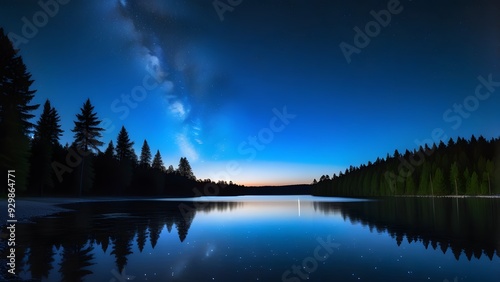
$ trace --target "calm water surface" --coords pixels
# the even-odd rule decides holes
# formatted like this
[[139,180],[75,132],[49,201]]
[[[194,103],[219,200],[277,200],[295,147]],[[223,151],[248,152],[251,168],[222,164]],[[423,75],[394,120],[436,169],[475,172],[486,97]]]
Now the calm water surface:
[[253,197],[216,197],[192,200],[159,200],[127,202],[99,202],[64,205],[79,211],[59,214],[17,226],[17,255],[19,263],[17,268],[23,278],[34,278],[46,281],[295,281],[500,281],[500,201],[496,199],[445,199],[411,198],[368,200],[295,196]]

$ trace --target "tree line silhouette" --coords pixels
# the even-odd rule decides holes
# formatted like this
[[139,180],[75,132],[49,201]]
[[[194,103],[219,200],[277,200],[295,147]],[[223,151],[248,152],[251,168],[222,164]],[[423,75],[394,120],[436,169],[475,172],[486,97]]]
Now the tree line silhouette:
[[339,196],[377,196],[400,195],[489,195],[500,194],[500,167],[497,163],[500,158],[494,154],[500,152],[500,138],[494,138],[487,140],[481,136],[477,138],[473,135],[469,140],[459,137],[456,141],[450,138],[446,145],[442,140],[438,145],[434,144],[430,147],[426,144],[412,151],[406,150],[402,155],[396,149],[392,156],[388,154],[386,158],[378,158],[374,163],[370,161],[357,167],[351,166],[343,172],[333,175],[331,179],[328,175],[324,175],[317,181],[313,181],[312,195]]
[[[0,29],[0,167],[1,171],[16,170],[16,193],[34,195],[126,195],[195,196],[195,189],[203,191],[207,185],[217,185],[221,188],[235,188],[242,187],[231,182],[220,181],[216,183],[208,179],[197,181],[187,158],[181,156],[177,169],[172,166],[165,167],[159,150],[153,155],[147,140],[143,141],[140,156],[137,156],[125,126],[121,127],[115,142],[110,141],[104,151],[99,150],[105,144],[101,141],[103,132],[102,123],[95,111],[90,99],[86,100],[74,120],[73,134],[74,138],[73,143],[62,146],[59,142],[63,132],[61,128],[61,118],[48,99],[44,104],[39,120],[35,123],[31,122],[34,112],[40,105],[31,103],[36,91],[31,89],[33,81],[22,59],[1,27]],[[7,188],[3,188],[1,193],[6,194]]]
[[[178,208],[181,202],[147,201],[118,201],[107,203],[91,202],[60,205],[63,207],[78,210],[79,212],[69,212],[46,218],[35,219],[36,224],[18,224],[17,232],[23,235],[16,238],[16,267],[19,273],[25,271],[29,273],[32,279],[47,279],[51,271],[57,267],[61,277],[61,281],[82,281],[85,276],[93,274],[89,267],[95,264],[96,248],[100,248],[104,254],[110,249],[109,255],[114,256],[116,268],[120,274],[128,263],[128,256],[137,250],[141,253],[148,244],[153,250],[156,246],[160,236],[167,236],[161,232],[166,228],[168,233],[175,232],[179,238],[180,242],[184,242],[188,234],[189,229],[198,211],[206,212],[232,210],[240,207],[243,203],[229,202],[205,202],[197,204],[186,202],[182,202],[187,208],[182,211]],[[55,266],[55,251],[62,250],[61,262]],[[65,228],[54,228],[56,226]]]
[[[159,150],[153,155],[147,140],[143,141],[139,157],[133,149],[134,142],[130,140],[126,127],[122,126],[115,142],[110,141],[104,151],[99,150],[104,144],[101,140],[104,129],[91,101],[87,99],[76,116],[73,129],[74,139],[72,143],[62,146],[59,142],[62,132],[59,115],[48,99],[44,104],[42,113],[37,123],[32,123],[33,113],[40,105],[31,103],[36,91],[31,89],[33,81],[22,59],[1,27],[0,30],[0,170],[16,170],[16,192],[34,195],[129,195],[152,196],[196,196],[205,195],[208,187],[217,187],[217,195],[241,195],[250,191],[235,183],[222,181],[214,182],[209,179],[197,180],[186,157],[180,158],[177,168],[170,165],[165,167]],[[450,138],[447,144],[442,143],[429,145],[400,154],[396,149],[394,154],[357,167],[351,166],[343,172],[332,176],[324,175],[318,181],[313,180],[312,195],[337,196],[435,195],[491,195],[500,193],[500,167],[495,152],[500,152],[500,138],[488,140],[481,136],[477,139],[473,136],[468,140],[459,137],[456,141]],[[265,194],[281,192],[262,189],[251,193]],[[7,185],[0,193],[6,194]]]

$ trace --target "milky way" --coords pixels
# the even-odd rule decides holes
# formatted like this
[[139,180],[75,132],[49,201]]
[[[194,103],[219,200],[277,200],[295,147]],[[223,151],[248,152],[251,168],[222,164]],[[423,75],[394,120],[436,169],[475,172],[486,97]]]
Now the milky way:
[[[81,1],[44,0],[40,1],[0,1],[0,24],[6,31],[28,38],[18,47],[34,80],[35,102],[42,104],[47,98],[59,112],[64,133],[61,142],[71,144],[73,121],[84,100],[90,98],[100,118],[114,126],[103,134],[103,142],[115,141],[120,126],[126,126],[137,153],[145,138],[153,151],[160,150],[166,165],[176,166],[180,157],[187,157],[197,177],[228,180],[246,184],[309,183],[320,175],[335,173],[399,151],[412,150],[423,144],[482,135],[488,139],[499,136],[498,87],[485,99],[476,98],[475,90],[483,78],[491,81],[489,90],[500,81],[499,55],[500,35],[498,16],[500,7],[499,1],[442,0],[438,2],[401,0],[359,1],[330,1],[270,0],[266,1],[190,0],[91,0]],[[145,77],[159,85],[131,105],[122,100],[141,85]],[[295,117],[282,128],[276,121],[275,108],[281,112],[285,109]],[[44,20],[42,3],[66,2]],[[36,32],[26,33],[28,22],[37,24]],[[437,137],[433,134],[436,129],[444,134]],[[469,109],[462,115],[455,109]]]
[[131,40],[134,40],[137,47],[137,56],[141,57],[148,72],[153,74],[161,80],[163,93],[162,94],[167,102],[167,111],[183,125],[181,131],[176,134],[176,141],[182,152],[190,159],[195,161],[199,158],[198,147],[203,145],[203,123],[207,109],[212,110],[211,88],[220,74],[216,73],[214,64],[205,53],[206,47],[198,27],[202,17],[198,17],[195,7],[190,7],[187,1],[130,1],[122,0],[116,3],[116,9],[124,23],[124,28],[132,26],[128,31]]

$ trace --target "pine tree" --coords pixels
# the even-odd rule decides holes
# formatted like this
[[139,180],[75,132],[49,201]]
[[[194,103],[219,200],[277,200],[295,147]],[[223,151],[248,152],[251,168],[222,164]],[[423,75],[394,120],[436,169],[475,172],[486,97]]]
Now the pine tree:
[[113,144],[112,139],[108,144],[108,146],[105,151],[104,154],[106,156],[110,158],[115,158],[115,148]]
[[115,147],[116,152],[116,156],[117,158],[120,162],[129,161],[134,161],[134,157],[136,160],[135,152],[134,154],[133,148],[134,142],[130,141],[129,135],[124,126],[122,126],[117,138],[116,149]]
[[52,145],[60,145],[59,140],[62,135],[63,130],[61,130],[60,119],[59,115],[54,107],[52,107],[49,100],[47,99],[44,105],[43,111],[41,115],[39,120],[35,126],[35,131],[33,137],[33,142],[46,142]]
[[463,173],[463,177],[465,185],[465,193],[468,195],[472,195],[473,193],[472,189],[471,188],[471,175],[469,170],[468,167],[466,167]]
[[406,195],[415,195],[416,193],[416,185],[413,179],[413,175],[409,175],[405,180],[405,189]]
[[427,161],[424,161],[424,164],[423,164],[419,183],[418,194],[423,195],[431,194],[430,183],[430,177],[431,170],[430,172],[430,167]]
[[50,189],[54,188],[53,177],[53,171],[51,168],[51,164],[54,158],[54,153],[56,147],[60,147],[59,139],[62,134],[60,123],[60,118],[55,108],[51,107],[49,100],[46,100],[43,111],[35,127],[34,136],[32,142],[32,149],[30,177],[30,187],[38,194],[42,195],[47,188]]
[[[31,112],[38,108],[39,104],[30,104],[36,91],[30,89],[33,81],[21,57],[15,49],[1,27],[0,30],[0,171],[16,170],[16,191],[25,191],[27,186],[27,179],[29,171],[29,140],[28,136],[34,126],[30,121],[34,116]],[[6,192],[4,187],[2,193]]]
[[479,178],[478,174],[474,171],[471,176],[470,181],[470,194],[473,195],[480,194],[480,187]]
[[160,195],[164,193],[165,189],[165,180],[166,182],[165,173],[165,169],[160,152],[158,149],[157,151],[152,162],[151,167],[153,169],[148,169],[148,174],[151,179],[152,184],[151,185],[152,191],[151,189],[152,194],[156,195]]
[[118,186],[123,178],[120,172],[120,165],[115,155],[115,148],[112,141],[110,141],[104,153],[101,153],[96,157],[95,164],[96,175],[95,180],[95,192],[98,194],[118,194],[121,190]]
[[482,195],[488,195],[489,193],[489,189],[488,174],[487,172],[483,172],[480,177],[479,180],[479,193]]
[[101,132],[105,130],[99,126],[101,122],[97,117],[97,115],[94,111],[94,105],[93,107],[89,99],[88,98],[81,109],[81,113],[76,115],[78,121],[74,121],[74,129],[71,131],[74,132],[75,144],[78,149],[84,154],[88,154],[92,149],[99,152],[99,147],[105,144],[99,139],[103,136]]
[[166,171],[167,174],[174,174],[175,172],[175,170],[173,166],[171,165],[169,165]]
[[165,168],[162,160],[161,155],[159,150],[158,149],[154,157],[152,164],[152,168],[155,169],[162,171],[165,171]]
[[[104,129],[99,126],[101,122],[97,117],[97,115],[94,111],[94,107],[91,103],[88,98],[81,109],[81,113],[76,115],[77,119],[74,123],[73,131],[75,140],[74,145],[79,153],[82,154],[82,163],[80,166],[80,185],[78,194],[81,196],[84,189],[84,178],[89,178],[91,174],[86,174],[85,168],[88,167],[92,170],[91,163],[85,163],[88,155],[92,154],[93,150],[99,151],[99,147],[103,145],[103,142],[99,140],[102,136],[102,132]],[[93,181],[86,179],[85,183],[90,183]],[[89,191],[91,187],[87,187]]]
[[[137,168],[139,163],[139,158],[137,154],[136,153],[134,148],[132,148],[131,151],[131,163],[134,168]],[[134,143],[133,141],[132,143]]]
[[179,175],[186,177],[186,178],[195,180],[196,179],[193,172],[188,160],[184,157],[181,157],[179,163],[177,171],[178,171]]
[[140,163],[139,161],[140,166],[148,168],[151,166],[151,161],[152,157],[151,153],[150,148],[146,140],[144,140],[141,150]]
[[488,194],[492,195],[492,176],[494,176],[494,172],[495,168],[494,163],[492,160],[488,160],[486,163],[485,172],[485,177],[487,180],[488,190]]
[[[371,190],[371,194],[374,195],[379,195],[380,187],[379,175],[378,171],[375,171],[372,176],[370,186]],[[337,181],[338,181],[340,177],[337,177]]]
[[[491,188],[492,194],[500,194],[500,158],[499,156],[498,161],[495,161],[496,165],[494,171],[491,175]],[[497,143],[499,143],[498,148],[500,148],[500,142]]]
[[433,178],[432,179],[432,183],[435,196],[436,195],[442,195],[447,194],[447,192],[445,186],[445,181],[444,176],[440,168],[437,168]]
[[361,187],[363,192],[361,193],[364,195],[370,195],[371,191],[370,183],[371,181],[372,175],[370,169],[368,168],[366,173],[365,174],[363,179],[362,186]]
[[123,125],[118,135],[115,149],[116,153],[116,158],[119,163],[119,171],[120,179],[117,180],[117,194],[122,194],[128,190],[132,181],[133,171],[137,158],[134,151],[132,147],[134,143],[130,139],[127,131]]
[[450,187],[452,187],[453,193],[454,194],[458,195],[458,189],[459,175],[459,171],[457,162],[455,162],[451,165],[450,172]]

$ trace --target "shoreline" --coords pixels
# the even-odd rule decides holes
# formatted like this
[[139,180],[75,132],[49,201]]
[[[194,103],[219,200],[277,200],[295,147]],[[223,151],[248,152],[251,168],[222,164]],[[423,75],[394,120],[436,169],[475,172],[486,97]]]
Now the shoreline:
[[[17,197],[16,200],[15,218],[18,223],[28,223],[33,222],[33,219],[52,215],[63,212],[75,212],[75,210],[60,207],[61,204],[67,204],[87,202],[97,202],[119,201],[139,199],[139,198],[95,197],[84,198],[64,197]],[[7,233],[3,233],[4,229],[7,225],[8,214],[7,211],[7,199],[1,199],[5,203],[4,210],[0,214],[0,254],[5,254],[7,247]],[[8,279],[7,271],[8,267],[7,266],[5,256],[0,259],[0,281],[13,281],[16,279],[9,277]],[[34,280],[25,280],[28,281],[36,281]]]
[[[60,212],[70,212],[75,210],[73,210],[61,207],[58,205],[65,204],[88,202],[126,201],[135,200],[155,200],[169,197],[102,197],[96,196],[98,197],[86,197],[82,198],[68,197],[19,197],[16,201],[16,219],[20,222],[29,222],[32,218],[48,216]],[[471,198],[496,199],[500,199],[500,195],[419,195],[393,195],[389,196],[374,197],[377,198],[387,198],[391,197],[402,198]],[[5,210],[0,213],[0,226],[3,227],[6,223],[8,219],[6,205]],[[339,198],[337,196],[310,195],[314,197],[325,198]],[[372,197],[368,197],[359,196],[354,198],[374,198]],[[272,197],[280,195],[264,195]],[[200,198],[198,197],[190,197],[186,199]],[[340,197],[343,198],[352,198],[354,197]]]
[[[20,197],[16,199],[16,218],[18,223],[30,223],[36,218],[48,216],[63,212],[79,212],[75,210],[61,207],[60,205],[65,204],[92,202],[132,201],[135,200],[156,200],[162,198],[148,197],[88,197],[84,198],[64,197]],[[457,198],[500,199],[500,195],[479,195],[475,196],[469,195],[442,195],[438,196],[426,195],[391,195],[393,196],[377,197],[378,199],[385,198]],[[3,233],[3,231],[7,224],[7,204],[4,211],[0,213],[1,226],[2,230],[0,234],[0,253],[4,253],[7,247],[6,240],[7,233]],[[5,259],[3,257],[0,261],[2,265],[0,268],[0,281],[5,278],[4,273],[6,269]],[[320,198],[339,198],[339,197],[323,196],[312,196]],[[365,197],[354,197],[357,198],[367,198]],[[272,197],[275,195],[267,195]],[[2,200],[6,203],[6,199]],[[196,198],[188,198],[190,199],[197,199]],[[343,198],[349,197],[340,197]]]
[[[18,223],[30,222],[34,218],[47,216],[62,212],[71,212],[75,210],[60,207],[59,205],[87,202],[100,202],[115,201],[138,200],[142,198],[138,197],[129,198],[123,197],[90,197],[86,198],[64,197],[18,197],[16,200],[15,218]],[[0,227],[4,227],[7,223],[8,216],[7,211],[7,199],[2,200],[5,204],[5,209],[0,212]]]

